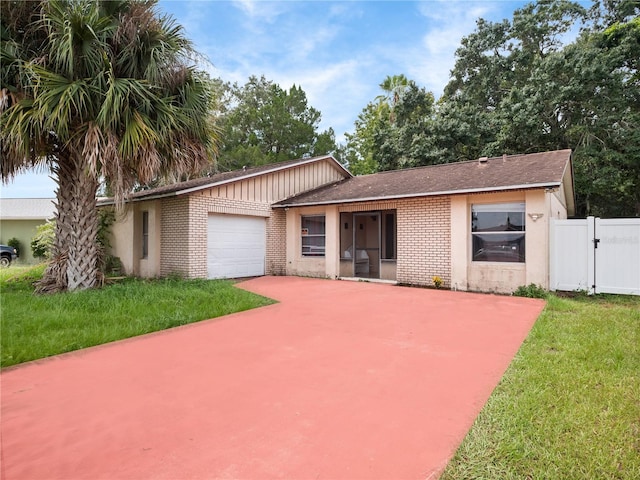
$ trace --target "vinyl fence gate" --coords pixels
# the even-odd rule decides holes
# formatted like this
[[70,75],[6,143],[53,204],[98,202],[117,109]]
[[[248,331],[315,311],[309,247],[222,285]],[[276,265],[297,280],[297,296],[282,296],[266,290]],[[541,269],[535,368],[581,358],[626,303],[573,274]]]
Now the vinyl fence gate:
[[602,219],[595,217],[587,217],[586,219],[570,220],[551,219],[550,228],[550,290],[572,291],[581,290],[590,294],[605,293],[640,295],[640,218],[610,219]]

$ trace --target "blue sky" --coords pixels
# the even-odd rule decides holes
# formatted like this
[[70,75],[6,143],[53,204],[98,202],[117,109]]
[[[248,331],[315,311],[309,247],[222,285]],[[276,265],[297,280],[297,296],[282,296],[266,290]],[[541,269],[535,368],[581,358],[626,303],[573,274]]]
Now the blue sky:
[[[288,89],[294,84],[301,86],[306,93],[310,104],[322,113],[321,131],[332,126],[339,141],[344,140],[344,133],[352,130],[355,119],[365,105],[380,93],[378,85],[389,75],[403,74],[434,93],[436,97],[441,95],[455,61],[454,55],[462,37],[472,32],[479,17],[495,21],[511,17],[514,10],[528,3],[523,1],[487,1],[479,0],[457,1],[279,1],[275,2],[252,0],[219,1],[209,0],[160,0],[160,11],[173,15],[200,52],[210,60],[206,67],[213,77],[244,83],[250,75],[262,75]],[[55,183],[44,173],[18,176],[12,184],[0,186],[0,196],[5,198],[54,197]]]

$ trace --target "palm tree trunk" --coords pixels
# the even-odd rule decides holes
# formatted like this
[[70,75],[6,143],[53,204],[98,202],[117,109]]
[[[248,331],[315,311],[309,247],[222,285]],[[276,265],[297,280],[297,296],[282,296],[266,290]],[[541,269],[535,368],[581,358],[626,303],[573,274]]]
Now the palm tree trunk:
[[67,264],[67,278],[68,290],[86,289],[98,286],[99,276],[99,270],[98,266],[99,250],[97,242],[98,224],[98,218],[96,202],[96,196],[98,188],[98,182],[85,170],[83,159],[75,157],[74,202],[71,211],[71,235],[69,245]]
[[58,186],[56,192],[56,212],[55,216],[56,224],[54,241],[50,255],[50,260],[41,280],[36,283],[36,293],[43,294],[63,292],[67,290],[67,267],[68,251],[71,235],[71,218],[69,210],[73,202],[73,166],[67,157],[66,152],[61,152],[57,155],[58,160],[55,166],[51,169],[52,175]]
[[57,165],[52,170],[58,185],[56,193],[57,200],[56,229],[50,264],[45,271],[43,277],[36,285],[36,293],[54,293],[95,287],[99,282],[98,255],[97,237],[98,221],[96,206],[97,181],[88,175],[83,165],[82,158],[71,155],[67,151],[59,153]]

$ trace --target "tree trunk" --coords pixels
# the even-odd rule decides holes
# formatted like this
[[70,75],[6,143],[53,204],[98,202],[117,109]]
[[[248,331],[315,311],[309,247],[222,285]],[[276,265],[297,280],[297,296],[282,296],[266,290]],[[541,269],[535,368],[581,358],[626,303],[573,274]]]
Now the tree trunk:
[[98,183],[84,168],[82,158],[78,158],[76,162],[74,188],[74,201],[70,209],[71,215],[71,234],[68,253],[67,268],[67,277],[68,291],[97,287],[100,273],[98,266],[99,250],[97,242],[98,224],[98,218],[96,202],[96,196],[98,188]]
[[41,280],[36,283],[36,293],[43,294],[63,292],[67,290],[67,265],[68,251],[71,235],[70,206],[73,201],[73,167],[65,152],[57,154],[58,158],[57,165],[51,168],[52,176],[57,183],[56,198],[56,211],[55,218],[56,224],[54,241],[50,255],[50,260]]
[[54,293],[95,287],[99,283],[98,252],[97,240],[98,220],[96,205],[97,181],[88,175],[81,156],[72,156],[69,151],[59,153],[57,165],[52,170],[58,184],[57,195],[56,229],[50,264],[45,271],[43,277],[36,285],[36,293]]

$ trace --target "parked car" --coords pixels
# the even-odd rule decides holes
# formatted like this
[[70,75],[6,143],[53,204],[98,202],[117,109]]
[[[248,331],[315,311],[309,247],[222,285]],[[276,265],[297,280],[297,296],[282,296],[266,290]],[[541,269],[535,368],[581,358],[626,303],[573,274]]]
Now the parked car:
[[5,245],[0,245],[0,266],[4,267],[8,267],[12,261],[16,260],[18,256],[17,251],[14,247],[12,247]]

